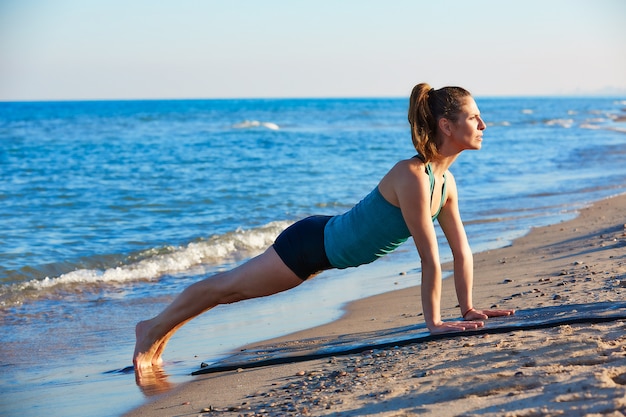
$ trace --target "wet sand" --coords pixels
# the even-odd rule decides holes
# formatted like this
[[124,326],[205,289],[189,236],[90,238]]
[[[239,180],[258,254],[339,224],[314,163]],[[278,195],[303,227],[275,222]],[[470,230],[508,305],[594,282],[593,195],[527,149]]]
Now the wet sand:
[[[459,337],[312,361],[198,376],[193,380],[153,399],[126,416],[295,416],[299,415],[368,416],[613,416],[626,416],[626,321],[614,321],[609,323],[567,325],[544,329]],[[598,202],[581,212],[575,220],[536,229],[507,247],[475,254],[474,302],[477,309],[494,307],[522,309],[573,304],[626,300],[626,194]],[[418,286],[360,300],[349,305],[344,316],[338,321],[244,348],[249,349],[293,343],[309,338],[327,338],[348,333],[383,330],[423,322]],[[443,284],[442,313],[444,319],[460,317],[452,279],[446,279]],[[154,384],[159,385],[163,380],[155,377]]]

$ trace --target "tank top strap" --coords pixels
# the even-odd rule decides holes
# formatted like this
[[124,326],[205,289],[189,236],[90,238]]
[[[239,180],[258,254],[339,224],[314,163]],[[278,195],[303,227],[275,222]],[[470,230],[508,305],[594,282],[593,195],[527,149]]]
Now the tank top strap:
[[[413,157],[419,159],[425,163],[426,174],[427,173],[429,177],[430,187],[430,201],[432,205],[435,183],[435,177],[430,163],[426,163],[424,158],[422,154],[417,154]],[[446,189],[447,181],[447,176],[445,172],[443,178],[442,193],[441,202],[439,207],[436,213],[433,217],[433,220],[436,219],[442,208],[444,204],[445,200]]]
[[[447,187],[447,177],[446,173],[444,173],[442,189],[442,192],[440,205],[435,215],[433,216],[433,220],[435,220],[438,216],[444,204],[446,199],[445,198]],[[432,200],[432,193],[431,195],[431,202]]]
[[435,182],[435,177],[430,163],[426,163],[425,165],[426,173],[427,173],[429,177],[430,187],[430,198],[431,204],[432,204]]
[[418,153],[412,158],[416,158],[422,161],[425,165],[425,170],[429,177],[430,184],[431,204],[432,202],[432,197],[434,190],[435,181],[434,174],[432,171],[431,163],[427,163],[424,156]]

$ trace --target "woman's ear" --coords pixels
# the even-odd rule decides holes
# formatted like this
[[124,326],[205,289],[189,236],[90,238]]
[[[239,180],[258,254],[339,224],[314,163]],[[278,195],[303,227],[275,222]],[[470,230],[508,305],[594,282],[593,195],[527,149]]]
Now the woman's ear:
[[451,122],[449,119],[445,118],[441,117],[438,122],[438,127],[441,132],[445,135],[447,136],[451,135]]

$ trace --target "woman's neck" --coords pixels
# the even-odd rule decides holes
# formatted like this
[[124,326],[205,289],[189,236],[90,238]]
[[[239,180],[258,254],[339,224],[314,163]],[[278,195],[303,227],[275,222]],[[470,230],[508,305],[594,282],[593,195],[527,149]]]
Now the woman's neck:
[[447,156],[445,154],[441,154],[435,159],[430,162],[434,174],[438,176],[443,176],[443,175],[455,161],[459,154],[459,153]]

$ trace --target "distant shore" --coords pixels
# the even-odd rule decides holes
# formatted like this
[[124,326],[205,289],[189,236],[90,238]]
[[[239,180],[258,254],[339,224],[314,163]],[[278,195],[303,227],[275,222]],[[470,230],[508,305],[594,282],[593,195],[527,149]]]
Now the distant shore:
[[[286,365],[200,376],[165,393],[126,415],[130,417],[186,415],[227,416],[294,416],[298,415],[373,416],[583,416],[591,414],[618,416],[626,414],[626,322],[617,321],[601,324],[581,324],[481,336],[466,336],[392,349]],[[474,302],[477,308],[499,307],[521,309],[572,304],[626,300],[626,194],[599,201],[584,210],[573,220],[533,230],[507,247],[475,254]],[[364,331],[377,331],[423,322],[418,286],[370,297],[350,304],[342,318],[332,323],[246,347],[265,346]],[[442,313],[444,319],[459,317],[452,279],[446,279],[443,286]]]

